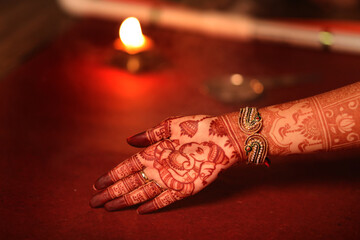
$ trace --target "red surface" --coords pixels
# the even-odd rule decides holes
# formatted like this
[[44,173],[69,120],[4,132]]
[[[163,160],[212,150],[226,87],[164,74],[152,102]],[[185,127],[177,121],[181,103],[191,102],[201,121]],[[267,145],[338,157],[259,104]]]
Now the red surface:
[[239,165],[232,168],[219,177],[217,181],[201,193],[173,205],[157,213],[148,215],[137,215],[134,208],[110,213],[100,209],[91,209],[87,203],[93,193],[91,186],[98,177],[137,150],[127,145],[125,139],[129,136],[150,127],[167,116],[204,113],[217,115],[237,110],[239,106],[223,105],[202,92],[202,82],[212,76],[224,73],[238,72],[252,75],[311,74],[318,80],[291,87],[269,90],[264,97],[252,104],[259,107],[309,96],[354,82],[360,78],[360,56],[336,54],[269,44],[254,43],[250,44],[212,39],[180,31],[147,28],[143,31],[155,40],[158,51],[171,63],[153,72],[140,75],[130,75],[107,64],[112,52],[112,43],[117,34],[118,24],[86,20],[21,67],[9,77],[0,82],[0,239],[254,239],[359,239],[360,217],[360,171],[359,150],[272,159],[272,168]]

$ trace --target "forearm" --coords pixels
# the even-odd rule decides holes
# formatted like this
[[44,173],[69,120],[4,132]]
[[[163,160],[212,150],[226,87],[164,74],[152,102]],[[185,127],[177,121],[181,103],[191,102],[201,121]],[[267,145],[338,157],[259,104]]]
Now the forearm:
[[[282,155],[302,153],[308,153],[318,151],[329,151],[360,146],[360,82],[351,85],[309,98],[282,104],[266,107],[259,110],[263,120],[263,126],[261,132],[265,137],[269,144],[269,148],[268,155]],[[226,120],[233,130],[234,140],[237,142],[239,150],[243,146],[246,136],[242,135],[238,127],[236,130],[238,113],[227,114]]]

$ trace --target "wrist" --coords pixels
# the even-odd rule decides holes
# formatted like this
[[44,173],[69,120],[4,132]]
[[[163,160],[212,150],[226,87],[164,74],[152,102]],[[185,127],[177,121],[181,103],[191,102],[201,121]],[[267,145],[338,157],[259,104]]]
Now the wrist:
[[268,167],[270,162],[267,157],[268,149],[268,142],[266,138],[262,133],[263,120],[260,113],[256,108],[250,107],[242,108],[241,107],[240,112],[235,112],[231,113],[221,116],[221,118],[224,122],[228,130],[228,136],[233,145],[238,152],[241,157],[241,160],[245,160],[249,163],[258,164],[264,164]]
[[223,115],[219,116],[219,117],[225,126],[225,128],[227,131],[229,140],[237,153],[238,153],[239,157],[238,161],[246,161],[247,158],[246,153],[244,149],[244,144],[246,140],[247,136],[243,133],[239,127],[238,123],[239,117],[239,112],[233,112]]

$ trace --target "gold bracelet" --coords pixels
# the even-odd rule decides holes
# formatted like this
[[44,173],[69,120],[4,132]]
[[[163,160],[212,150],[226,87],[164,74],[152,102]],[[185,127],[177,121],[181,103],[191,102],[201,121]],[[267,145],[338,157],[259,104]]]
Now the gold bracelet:
[[268,143],[266,139],[263,135],[259,133],[262,127],[262,119],[260,114],[256,108],[252,107],[246,107],[240,109],[239,118],[239,126],[241,130],[249,137],[245,140],[244,149],[248,158],[247,162],[249,163],[260,164],[264,163],[265,165],[269,167],[271,161],[267,157],[268,147]]

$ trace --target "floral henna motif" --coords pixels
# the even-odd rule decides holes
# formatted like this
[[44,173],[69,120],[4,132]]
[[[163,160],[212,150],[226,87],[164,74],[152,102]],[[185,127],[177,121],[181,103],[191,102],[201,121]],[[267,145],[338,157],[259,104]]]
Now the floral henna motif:
[[360,94],[360,84],[359,82],[352,85],[310,98],[305,99],[276,106],[268,107],[261,110],[261,113],[264,120],[264,128],[262,132],[267,138],[269,142],[270,148],[269,152],[273,155],[279,155],[303,152],[310,152],[320,150],[330,150],[351,147],[360,145],[360,120],[359,116]]
[[293,118],[295,122],[296,129],[292,129],[289,123],[285,124],[285,126],[279,128],[278,132],[282,139],[286,138],[289,133],[293,133],[298,132],[305,137],[309,139],[317,140],[321,140],[321,132],[320,132],[318,124],[312,115],[310,115],[304,119],[303,119],[301,123],[297,125],[298,121],[298,118],[304,114],[299,114],[297,118]]
[[321,132],[320,132],[318,124],[312,116],[307,116],[309,117],[305,118],[299,126],[300,134],[309,139],[317,140],[321,140]]
[[360,130],[360,118],[359,120],[360,112],[359,104],[360,100],[360,84],[354,84],[352,90],[357,88],[358,92],[353,95],[348,95],[349,90],[342,93],[344,95],[342,99],[334,102],[322,101],[322,97],[316,97],[315,99],[321,107],[322,113],[322,119],[324,127],[327,133],[325,137],[327,144],[327,149],[335,149],[356,146],[360,146],[360,138],[359,134]]
[[223,123],[223,122],[218,119],[214,119],[210,124],[209,133],[210,137],[212,135],[219,137],[222,137],[227,135],[227,131],[226,127]]
[[226,141],[224,145],[224,147],[233,147],[233,146],[230,140],[229,139],[227,140]]
[[[269,143],[269,153],[272,155],[283,155],[305,151],[315,151],[318,149],[322,148],[323,142],[323,131],[319,122],[319,117],[314,113],[315,105],[311,99],[307,99],[300,101],[295,101],[291,107],[289,102],[285,108],[275,106],[269,107],[261,110],[264,122],[263,134],[265,134]],[[307,142],[303,140],[307,138]]]

